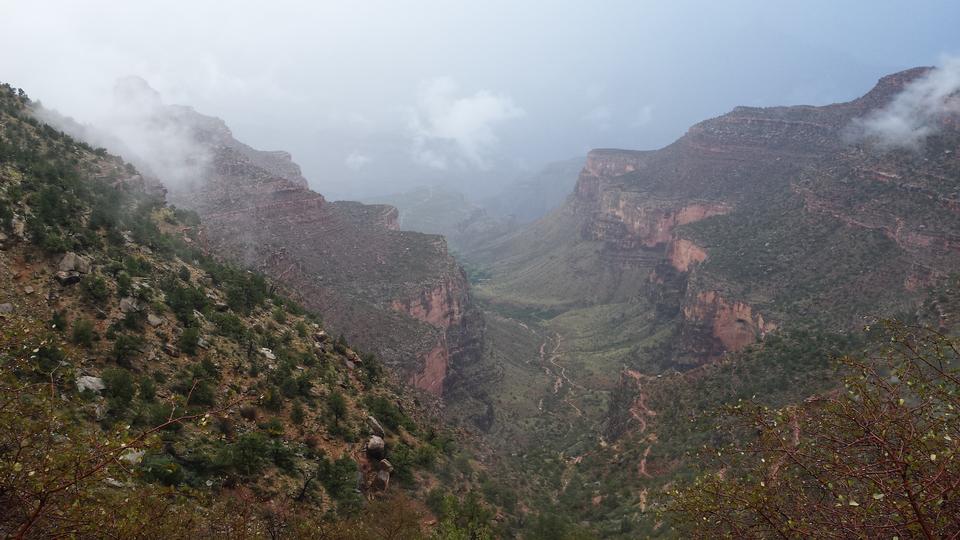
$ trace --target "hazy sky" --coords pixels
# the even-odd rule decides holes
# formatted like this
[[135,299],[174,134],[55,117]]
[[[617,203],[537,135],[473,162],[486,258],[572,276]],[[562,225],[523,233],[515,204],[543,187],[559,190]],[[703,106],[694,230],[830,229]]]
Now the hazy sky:
[[696,121],[728,111],[735,105],[818,104],[849,99],[866,92],[879,76],[908,67],[939,63],[943,55],[960,53],[960,1],[669,1],[421,1],[268,2],[0,0],[0,79],[26,89],[31,96],[82,121],[94,121],[108,104],[114,79],[132,73],[146,78],[170,103],[181,103],[225,119],[239,139],[259,148],[290,150],[315,188],[329,195],[351,197],[397,191],[416,184],[442,182],[477,194],[547,162],[579,155],[594,147],[654,148],[670,142]]

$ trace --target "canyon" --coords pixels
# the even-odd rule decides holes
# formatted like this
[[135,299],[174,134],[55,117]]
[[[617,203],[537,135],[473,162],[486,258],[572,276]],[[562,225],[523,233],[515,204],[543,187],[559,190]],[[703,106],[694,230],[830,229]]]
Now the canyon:
[[[403,380],[436,398],[441,398],[454,370],[474,360],[482,346],[483,317],[472,304],[465,274],[449,253],[443,236],[399,230],[399,213],[394,206],[330,200],[310,189],[298,166],[287,151],[259,151],[237,140],[223,120],[197,112],[190,107],[162,104],[159,95],[140,78],[121,79],[116,89],[117,111],[128,111],[117,134],[88,126],[79,126],[51,112],[44,115],[68,131],[124,153],[178,207],[195,211],[201,219],[200,240],[211,252],[268,276],[306,307],[320,314],[332,334],[342,334],[362,351],[375,354]],[[160,147],[160,138],[175,138],[173,156],[156,155],[149,146],[129,148],[122,141],[121,134],[128,140],[144,139]]]
[[[567,491],[594,502],[585,509],[572,504],[588,520],[613,526],[623,514],[651,524],[634,509],[691,464],[683,454],[711,439],[710,427],[693,416],[736,399],[760,399],[778,404],[829,385],[818,358],[792,353],[796,334],[828,341],[855,334],[879,318],[915,312],[960,263],[958,192],[960,188],[960,136],[954,117],[944,118],[920,150],[879,148],[872,140],[851,135],[857,120],[887,105],[908,85],[929,73],[929,68],[915,68],[883,77],[869,92],[848,102],[823,106],[741,107],[693,126],[673,144],[653,151],[598,149],[590,152],[568,199],[544,217],[515,231],[471,245],[460,257],[483,274],[473,290],[485,312],[490,337],[474,383],[496,408],[481,427],[494,448],[517,458],[504,460],[517,476],[543,474],[534,463],[563,463],[555,479]],[[575,390],[562,383],[536,349],[554,341],[563,357],[564,376],[577,383]],[[619,489],[627,493],[605,519],[595,514],[598,507]],[[571,487],[600,477],[603,493]],[[768,382],[761,386],[732,374],[740,369]],[[454,402],[451,416],[469,422],[469,411]],[[943,312],[938,324],[950,326]]]

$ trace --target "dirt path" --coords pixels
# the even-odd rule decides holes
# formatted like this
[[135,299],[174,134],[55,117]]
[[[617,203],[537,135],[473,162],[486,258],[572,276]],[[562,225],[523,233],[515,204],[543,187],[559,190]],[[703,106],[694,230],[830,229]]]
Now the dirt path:
[[[567,376],[565,366],[561,365],[558,361],[563,355],[561,350],[563,339],[561,334],[555,333],[553,348],[547,357],[546,349],[551,337],[546,337],[542,343],[539,350],[539,359],[541,365],[549,376],[555,377],[553,388],[553,393],[558,394],[565,382],[571,389],[576,388],[586,390],[583,386],[576,383]],[[563,402],[570,406],[576,413],[577,417],[584,417],[584,412],[578,406],[571,401],[570,394],[564,397]]]

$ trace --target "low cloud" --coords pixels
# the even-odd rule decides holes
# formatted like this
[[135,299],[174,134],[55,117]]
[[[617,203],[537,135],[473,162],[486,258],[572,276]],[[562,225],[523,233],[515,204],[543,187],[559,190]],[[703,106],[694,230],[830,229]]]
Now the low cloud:
[[166,187],[175,189],[199,182],[206,176],[212,159],[208,146],[197,141],[193,124],[199,117],[189,108],[164,104],[159,93],[140,77],[130,76],[118,80],[114,87],[112,99],[96,104],[98,109],[104,111],[92,117],[92,124],[82,125],[54,111],[42,110],[38,113],[43,120],[95,146],[101,146],[131,162],[143,173],[161,180]]
[[345,160],[345,165],[350,169],[355,171],[361,169],[372,161],[372,158],[355,150],[348,155]]
[[489,159],[499,140],[496,131],[497,127],[507,121],[525,115],[524,111],[508,96],[481,90],[469,95],[462,95],[455,81],[445,77],[431,80],[421,84],[416,108],[411,111],[408,125],[413,143],[413,157],[415,161],[432,168],[447,169],[455,165],[485,169],[489,167]]
[[941,128],[941,122],[945,116],[960,113],[960,57],[952,57],[944,60],[942,65],[906,85],[902,92],[895,97],[888,105],[857,120],[851,126],[851,137],[855,140],[864,140],[875,144],[884,149],[902,148],[915,150],[920,148],[928,137],[937,133]]

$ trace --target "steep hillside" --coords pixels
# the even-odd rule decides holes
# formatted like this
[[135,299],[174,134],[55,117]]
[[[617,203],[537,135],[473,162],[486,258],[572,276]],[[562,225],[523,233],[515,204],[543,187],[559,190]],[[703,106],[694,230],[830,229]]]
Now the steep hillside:
[[[573,194],[564,206],[522,230],[486,243],[463,255],[486,278],[476,282],[476,295],[488,313],[492,334],[526,329],[542,339],[542,346],[508,350],[491,338],[484,363],[503,376],[483,383],[494,407],[488,429],[492,441],[516,457],[504,465],[518,471],[543,471],[542,480],[560,488],[556,496],[542,498],[541,505],[563,505],[607,534],[654,533],[653,511],[660,488],[688,471],[690,451],[715,441],[710,420],[697,416],[738,399],[758,399],[778,406],[830,387],[837,379],[828,357],[861,347],[860,329],[876,317],[903,315],[911,319],[960,262],[957,184],[960,180],[960,137],[955,116],[939,119],[939,130],[917,151],[882,148],[869,139],[851,139],[850,124],[889,103],[907,85],[930,72],[924,67],[883,77],[869,93],[850,102],[820,107],[737,108],[728,114],[696,124],[676,142],[657,151],[595,150],[589,154]],[[519,448],[501,434],[525,428],[530,443]],[[942,309],[933,322],[947,325],[954,315]],[[452,409],[451,416],[470,418],[466,411]],[[517,380],[531,392],[517,393]]]
[[[129,79],[118,85],[118,111],[125,114],[122,133],[135,133],[137,137],[158,142],[175,137],[182,161],[171,163],[176,157],[157,156],[153,146],[131,149],[129,159],[165,182],[171,202],[197,212],[203,220],[202,239],[211,249],[248,268],[254,268],[288,287],[304,305],[322,314],[331,329],[377,355],[413,385],[438,396],[455,380],[454,371],[477,355],[482,337],[482,319],[471,303],[465,276],[448,252],[443,237],[397,230],[397,210],[389,206],[327,201],[322,195],[309,190],[297,167],[286,153],[257,151],[236,140],[222,120],[203,115],[187,107],[165,105],[141,79]],[[100,129],[86,129],[85,136],[110,144],[116,138],[100,136]],[[126,146],[123,141],[115,141],[121,152]]]
[[0,91],[0,395],[0,535],[22,538],[79,537],[274,537],[379,538],[386,529],[412,538],[426,534],[431,511],[457,534],[479,534],[492,526],[492,511],[476,497],[468,498],[469,518],[439,484],[465,493],[476,480],[469,457],[453,432],[446,431],[385,372],[375,355],[357,353],[342,337],[332,337],[319,317],[299,306],[282,283],[213,258],[203,246],[203,227],[196,213],[169,206],[133,166],[35,120],[33,103],[5,84]]

